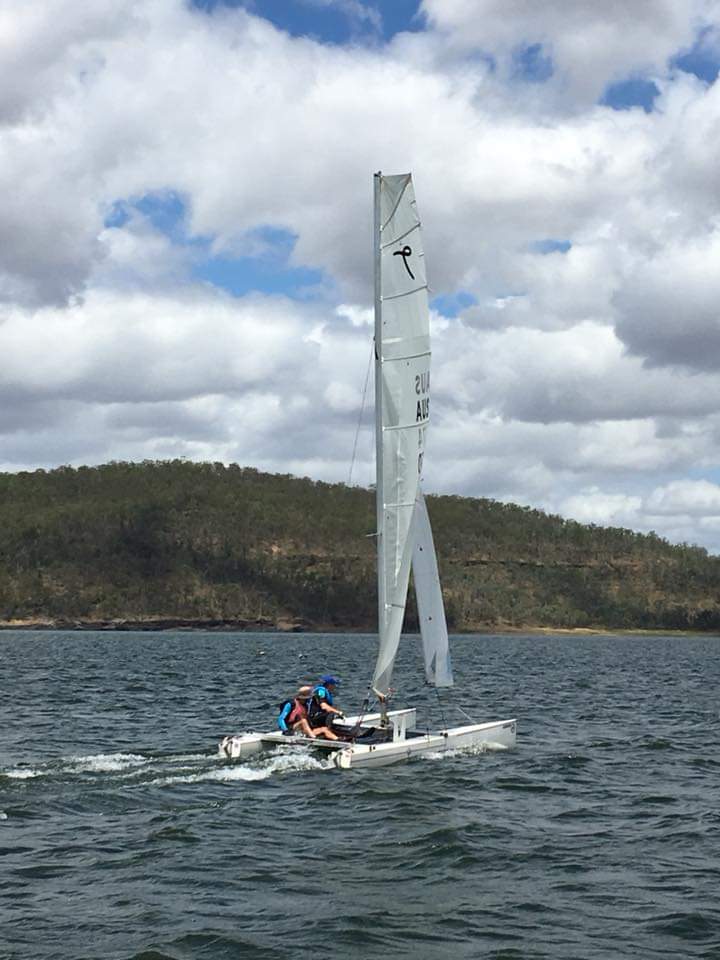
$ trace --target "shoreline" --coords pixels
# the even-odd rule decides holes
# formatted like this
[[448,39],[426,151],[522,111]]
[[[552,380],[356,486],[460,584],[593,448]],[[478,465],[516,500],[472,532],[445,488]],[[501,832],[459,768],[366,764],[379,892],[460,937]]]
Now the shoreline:
[[93,620],[56,618],[52,619],[36,618],[5,620],[0,620],[0,630],[52,630],[86,632],[153,632],[176,631],[198,632],[217,631],[250,632],[282,632],[287,633],[310,632],[310,625],[298,618],[281,618],[277,620],[266,618],[249,619],[233,618],[192,618],[158,617],[156,618],[101,618]]
[[[145,619],[116,618],[95,620],[30,618],[26,619],[0,620],[0,631],[119,632],[226,632],[249,633],[372,634],[376,632],[375,624],[350,627],[310,623],[299,618],[272,620],[268,618],[248,619],[158,617]],[[595,627],[559,627],[534,625],[514,626],[503,624],[478,624],[471,628],[449,631],[456,636],[489,635],[506,635],[619,636],[627,635],[650,636],[711,636],[718,631],[683,629],[627,627],[623,628]],[[419,630],[404,631],[404,633],[417,634]]]

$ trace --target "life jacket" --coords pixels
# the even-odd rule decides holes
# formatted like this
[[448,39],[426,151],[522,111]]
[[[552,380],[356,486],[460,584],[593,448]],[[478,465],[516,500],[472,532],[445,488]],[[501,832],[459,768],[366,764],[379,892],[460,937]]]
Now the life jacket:
[[[331,692],[323,685],[321,684],[314,687],[311,695],[307,703],[307,716],[310,721],[326,713],[321,708],[321,702],[325,702],[333,706],[333,698]],[[319,690],[323,690],[323,696],[319,695]]]
[[293,707],[288,717],[288,722],[294,724],[306,716],[307,712],[305,705],[299,698],[293,698]]
[[287,707],[290,707],[289,713],[285,717],[285,723],[290,727],[304,717],[307,712],[305,706],[302,701],[297,698],[288,698],[279,705],[280,715],[284,714]]

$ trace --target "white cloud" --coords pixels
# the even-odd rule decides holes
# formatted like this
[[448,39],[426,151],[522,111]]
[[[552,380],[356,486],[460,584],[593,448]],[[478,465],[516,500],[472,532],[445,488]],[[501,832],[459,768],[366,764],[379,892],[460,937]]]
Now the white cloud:
[[720,230],[694,239],[672,243],[639,265],[618,290],[616,296],[618,334],[632,352],[645,358],[649,365],[666,366],[682,366],[696,370],[715,371],[720,369],[720,275],[717,266],[720,261]]
[[579,522],[616,526],[637,526],[642,504],[642,497],[606,493],[596,487],[591,487],[563,501],[562,510],[564,515]]
[[89,5],[73,5],[60,0],[39,0],[35,3],[19,4],[11,0],[0,0],[0,123],[21,121],[28,116],[36,117],[48,109],[55,97],[70,94],[74,87],[102,67],[102,44],[114,42],[115,38],[138,26],[134,21],[134,8],[138,4],[126,1],[95,0]]
[[591,0],[549,0],[541,4],[526,0],[423,0],[423,9],[432,23],[458,51],[481,50],[496,57],[505,73],[512,75],[514,53],[530,45],[541,44],[552,58],[555,70],[552,85],[564,100],[578,106],[589,106],[598,99],[607,85],[624,79],[633,74],[664,74],[667,60],[681,49],[691,46],[699,27],[711,23],[718,13],[718,4],[712,0],[635,0],[630,5],[622,0],[606,0],[602,4]]
[[654,514],[672,516],[678,514],[686,514],[701,517],[709,517],[716,518],[720,517],[720,485],[704,480],[696,481],[690,480],[672,481],[665,487],[655,489],[647,499],[647,510]]
[[[717,302],[720,89],[668,68],[668,59],[691,44],[701,26],[718,20],[718,4],[709,0],[533,4],[516,0],[424,0],[431,30],[398,36],[388,47],[331,46],[294,38],[241,9],[219,8],[211,17],[178,0],[99,0],[91,9],[44,0],[24,5],[0,0],[0,229],[0,456],[5,467],[160,456],[228,459],[331,479],[346,478],[369,356],[372,321],[370,176],[373,170],[414,170],[432,286],[437,294],[468,290],[479,302],[456,320],[433,317],[435,418],[427,463],[427,487],[527,502],[598,522],[617,522],[719,545],[712,496],[700,496],[698,470],[713,474],[720,452]],[[298,235],[290,264],[323,270],[322,297],[303,302],[257,294],[234,299],[192,279],[205,250],[233,256],[263,256],[267,225]],[[111,229],[103,224],[115,201],[173,190],[187,206],[186,230],[205,244],[177,244],[130,206],[128,222]],[[654,113],[612,111],[595,103],[607,84],[649,70],[661,90]],[[517,75],[517,50],[541,42],[556,70],[546,83],[525,84]],[[371,480],[372,443],[365,432],[359,445],[356,480]],[[567,252],[541,253],[547,239],[571,244]],[[347,0],[340,5],[361,24],[361,7]]]
[[7,398],[29,394],[93,403],[161,403],[217,394],[231,395],[267,388],[288,391],[298,381],[310,376],[318,351],[316,345],[303,341],[308,309],[284,298],[248,298],[239,302],[228,296],[191,289],[181,298],[137,293],[133,295],[97,290],[65,309],[48,307],[31,313],[15,309],[0,327],[0,354],[4,359],[0,389]]

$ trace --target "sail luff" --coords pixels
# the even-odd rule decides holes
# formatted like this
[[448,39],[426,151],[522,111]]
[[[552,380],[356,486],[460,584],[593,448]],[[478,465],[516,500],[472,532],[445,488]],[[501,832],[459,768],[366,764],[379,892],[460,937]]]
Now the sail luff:
[[382,280],[381,223],[381,192],[382,174],[378,172],[374,176],[374,302],[375,404],[376,468],[376,536],[377,570],[378,628],[379,647],[382,649],[385,630],[385,597],[383,517],[384,513],[382,400],[382,304],[381,300]]

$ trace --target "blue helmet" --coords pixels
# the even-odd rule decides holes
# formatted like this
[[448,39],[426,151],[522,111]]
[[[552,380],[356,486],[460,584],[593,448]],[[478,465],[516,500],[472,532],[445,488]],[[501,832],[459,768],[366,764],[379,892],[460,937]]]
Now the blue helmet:
[[325,685],[333,685],[337,686],[341,681],[333,675],[327,674],[320,677],[320,682]]

